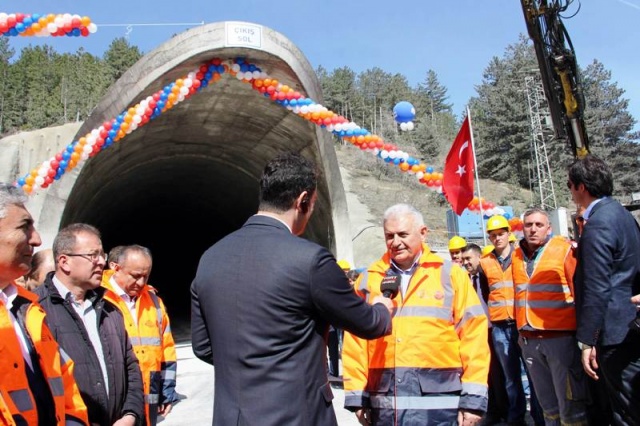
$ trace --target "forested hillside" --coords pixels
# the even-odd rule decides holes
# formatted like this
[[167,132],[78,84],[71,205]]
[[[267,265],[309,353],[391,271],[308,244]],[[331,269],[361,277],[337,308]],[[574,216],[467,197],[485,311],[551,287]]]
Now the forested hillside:
[[[56,52],[53,47],[28,47],[19,52],[12,50],[8,38],[0,38],[0,137],[17,132],[84,120],[107,90],[143,54],[123,38],[115,39],[101,59],[80,49],[74,54]],[[316,70],[325,95],[322,104],[440,170],[463,117],[455,116],[446,91],[433,70],[425,70],[424,81],[411,88],[405,76],[374,68],[357,74],[347,66],[329,71],[321,66]],[[538,76],[534,50],[523,35],[517,44],[508,46],[501,57],[494,57],[486,67],[476,95],[467,102],[471,110],[480,179],[491,179],[529,189],[535,179],[535,161],[532,157],[530,120],[524,82],[526,76]],[[636,169],[640,160],[640,134],[633,132],[635,120],[628,111],[628,101],[604,64],[594,61],[582,70],[586,104],[586,122],[592,152],[606,159],[615,171],[616,195],[626,202],[631,192],[640,191],[640,176]],[[547,147],[558,205],[570,205],[565,169],[572,157],[565,144],[548,137]],[[392,115],[393,105],[402,100],[411,102],[416,108],[415,130],[400,132]],[[506,198],[489,200],[502,205]]]

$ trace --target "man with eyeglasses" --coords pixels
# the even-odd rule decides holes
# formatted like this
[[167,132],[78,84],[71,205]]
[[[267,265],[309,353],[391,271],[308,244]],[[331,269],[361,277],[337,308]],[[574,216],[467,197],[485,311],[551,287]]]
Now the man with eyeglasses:
[[53,242],[53,253],[56,264],[55,271],[48,274],[43,285],[36,290],[40,303],[47,313],[48,324],[56,340],[75,362],[74,376],[88,410],[89,420],[92,425],[111,426],[126,426],[141,425],[144,417],[143,388],[139,364],[126,331],[122,315],[115,306],[104,300],[105,289],[100,286],[106,261],[102,246],[100,232],[93,226],[81,223],[68,226],[59,231]]
[[134,351],[140,363],[143,378],[146,416],[146,426],[156,426],[158,414],[165,417],[170,413],[173,404],[179,400],[176,391],[176,369],[177,365],[174,339],[171,332],[170,322],[163,301],[147,284],[152,268],[152,254],[148,248],[139,245],[115,246],[109,253],[109,270],[103,271],[102,286],[107,289],[104,298],[119,308],[125,320],[125,325],[132,342]]

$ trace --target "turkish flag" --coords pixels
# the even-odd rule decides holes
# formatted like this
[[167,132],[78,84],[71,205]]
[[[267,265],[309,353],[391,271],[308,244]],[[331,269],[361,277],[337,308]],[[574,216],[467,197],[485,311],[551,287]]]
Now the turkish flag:
[[443,193],[456,214],[460,215],[472,200],[474,196],[474,157],[471,139],[471,129],[468,115],[464,121],[460,130],[454,141],[452,146],[446,158],[443,177]]

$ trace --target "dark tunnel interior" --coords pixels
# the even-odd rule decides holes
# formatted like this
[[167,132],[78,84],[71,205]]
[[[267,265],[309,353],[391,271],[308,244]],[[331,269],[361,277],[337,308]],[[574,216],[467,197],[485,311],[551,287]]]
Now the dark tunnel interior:
[[[153,255],[153,266],[149,282],[158,290],[167,307],[176,341],[190,340],[190,287],[200,256],[210,245],[242,226],[246,219],[257,211],[260,174],[267,161],[277,153],[286,150],[300,151],[320,164],[313,128],[293,114],[278,116],[274,122],[265,122],[259,140],[250,131],[240,132],[231,136],[233,143],[221,136],[208,134],[206,123],[197,130],[204,133],[170,132],[166,129],[185,112],[175,107],[170,122],[157,124],[89,160],[80,173],[66,203],[60,227],[76,222],[85,222],[96,226],[102,233],[103,246],[106,251],[117,245],[138,244],[149,247]],[[332,243],[332,218],[326,182],[321,177],[318,188],[319,202],[304,236],[330,248]],[[297,136],[286,137],[290,133]]]

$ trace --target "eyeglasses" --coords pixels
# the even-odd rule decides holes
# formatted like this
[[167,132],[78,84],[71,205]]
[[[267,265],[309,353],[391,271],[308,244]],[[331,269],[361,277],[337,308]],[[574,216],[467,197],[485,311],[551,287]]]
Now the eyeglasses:
[[72,257],[81,257],[93,263],[97,263],[100,258],[105,259],[106,259],[106,256],[104,252],[99,252],[95,253],[64,253],[64,255]]

